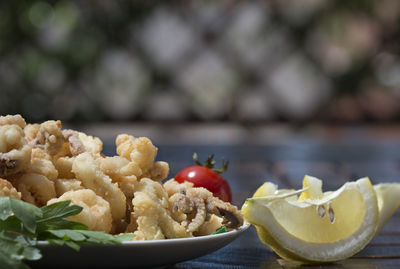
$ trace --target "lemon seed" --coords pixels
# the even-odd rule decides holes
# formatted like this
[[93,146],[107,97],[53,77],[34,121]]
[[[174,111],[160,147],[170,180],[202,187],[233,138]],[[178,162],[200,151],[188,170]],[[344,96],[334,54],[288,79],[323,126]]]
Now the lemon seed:
[[325,216],[326,212],[325,206],[323,205],[317,205],[316,209],[319,216],[322,218]]

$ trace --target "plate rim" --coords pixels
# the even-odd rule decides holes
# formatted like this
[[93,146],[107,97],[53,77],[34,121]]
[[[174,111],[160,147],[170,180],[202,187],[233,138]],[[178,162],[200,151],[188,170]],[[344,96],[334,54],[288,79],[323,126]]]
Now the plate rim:
[[[215,238],[215,239],[220,238],[228,237],[238,235],[247,230],[251,225],[249,222],[244,221],[243,225],[236,229],[226,232],[218,234],[213,234],[201,236],[193,237],[178,238],[164,239],[149,240],[127,241],[123,241],[119,244],[85,244],[80,246],[83,247],[89,246],[97,247],[102,247],[119,246],[123,245],[125,246],[148,245],[155,245],[175,243],[182,243],[192,241],[206,241]],[[64,247],[52,244],[47,241],[41,241],[37,241],[37,245],[43,247],[51,246],[52,247]]]

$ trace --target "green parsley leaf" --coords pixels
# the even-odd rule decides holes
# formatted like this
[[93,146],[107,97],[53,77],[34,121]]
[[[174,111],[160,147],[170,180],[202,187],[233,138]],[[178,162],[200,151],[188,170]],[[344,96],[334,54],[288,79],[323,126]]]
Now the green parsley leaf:
[[24,236],[7,233],[4,231],[0,231],[0,268],[20,269],[22,268],[24,269],[29,268],[21,260],[36,260],[42,257],[38,249],[30,245],[30,240],[25,240]]
[[86,238],[80,231],[76,230],[49,230],[47,232],[57,237],[66,241],[68,240],[77,241],[84,241]]
[[16,260],[9,257],[10,256],[6,254],[1,251],[0,252],[0,268],[15,269],[29,269],[29,267],[19,260]]
[[115,235],[114,237],[120,242],[128,241],[132,241],[133,239],[136,235],[133,233],[125,233],[123,234]]
[[0,197],[0,219],[4,221],[9,217],[13,215],[21,221],[25,229],[31,233],[35,233],[37,224],[36,223],[36,217],[41,217],[42,213],[40,209],[35,206],[25,202],[8,197]]
[[43,215],[41,219],[37,221],[40,222],[49,222],[65,218],[79,214],[82,210],[82,207],[75,205],[70,205],[71,201],[69,200],[65,200],[67,201],[62,201],[45,206],[40,209]]
[[5,220],[10,216],[11,216],[13,212],[10,203],[10,198],[8,197],[0,197],[0,220]]
[[63,246],[64,245],[79,251],[81,244],[116,244],[128,239],[131,240],[134,235],[128,235],[117,237],[103,232],[89,231],[87,226],[80,223],[68,220],[67,218],[78,214],[82,211],[82,207],[75,205],[71,205],[69,201],[62,201],[40,208],[22,201],[7,197],[0,197],[0,268],[21,269],[29,269],[29,267],[22,262],[25,260],[36,260],[41,258],[41,254],[39,249],[35,247],[37,240],[44,240],[52,244]]
[[66,201],[61,201],[41,208],[42,216],[41,218],[37,219],[38,227],[38,235],[39,239],[43,240],[41,233],[48,230],[63,229],[71,229],[76,230],[74,229],[86,230],[88,229],[86,225],[76,222],[65,219],[78,214],[82,211],[82,207],[75,205],[70,205],[70,201],[68,200]]
[[211,234],[212,235],[223,233],[227,232],[227,228],[224,226],[223,226],[216,231]]
[[85,242],[89,243],[102,244],[114,244],[119,243],[121,242],[112,235],[101,232],[85,230],[81,230],[77,232],[79,232],[83,234],[86,238]]

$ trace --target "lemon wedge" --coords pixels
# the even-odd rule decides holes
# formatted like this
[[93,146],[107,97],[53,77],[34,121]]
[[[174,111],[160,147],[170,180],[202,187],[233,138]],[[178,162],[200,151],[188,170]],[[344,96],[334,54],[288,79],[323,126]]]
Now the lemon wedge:
[[[268,184],[261,189],[257,195],[267,194],[261,197],[255,197],[248,199],[241,209],[246,220],[256,226],[260,239],[268,245],[282,257],[291,260],[310,263],[332,262],[350,257],[362,249],[373,237],[377,228],[379,216],[377,197],[375,191],[368,178],[363,178],[357,181],[344,184],[339,190],[325,194],[317,190],[322,186],[316,178],[308,177],[303,185],[304,189],[297,191],[287,190],[283,193],[277,194],[277,190],[272,186]],[[301,200],[296,197],[300,192],[309,192],[304,195],[300,195]]]
[[[378,225],[376,233],[379,233],[390,218],[393,215],[400,205],[400,183],[381,183],[373,186],[377,196],[379,215]],[[303,189],[308,189],[302,193],[298,199],[300,201],[307,199],[317,199],[327,195],[332,192],[328,192],[322,193],[322,182],[320,179],[306,175],[303,180]],[[277,194],[280,190],[275,190]],[[262,185],[268,185],[268,182]],[[271,184],[274,185],[277,189],[277,185]]]
[[390,218],[393,215],[400,205],[400,183],[386,183],[382,184],[373,185],[377,195],[379,212],[379,218],[377,230],[377,233],[379,233]]
[[300,201],[308,199],[318,199],[322,197],[323,196],[322,189],[322,181],[318,178],[306,175],[303,180],[303,189],[308,189],[301,193],[301,194],[299,198],[297,199]]

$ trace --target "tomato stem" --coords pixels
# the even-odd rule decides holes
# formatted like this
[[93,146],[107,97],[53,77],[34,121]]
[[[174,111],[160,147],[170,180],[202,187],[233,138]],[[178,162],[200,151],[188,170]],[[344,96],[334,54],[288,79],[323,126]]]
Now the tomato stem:
[[222,159],[222,168],[218,169],[214,169],[214,167],[216,163],[214,159],[214,154],[211,154],[204,163],[202,163],[198,160],[198,156],[197,153],[194,153],[193,155],[193,159],[196,164],[200,166],[206,167],[220,174],[224,173],[227,169],[229,164],[229,161],[224,161],[226,160]]

